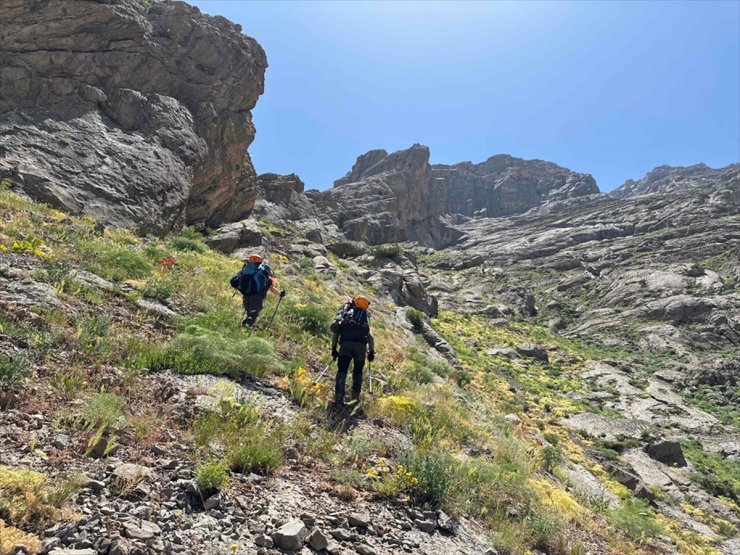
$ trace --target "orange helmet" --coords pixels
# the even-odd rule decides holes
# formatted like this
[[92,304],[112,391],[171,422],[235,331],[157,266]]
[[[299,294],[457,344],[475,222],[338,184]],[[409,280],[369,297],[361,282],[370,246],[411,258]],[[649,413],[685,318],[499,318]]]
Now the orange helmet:
[[368,298],[363,295],[358,295],[353,298],[352,301],[355,306],[363,310],[367,310],[369,306],[370,302]]
[[263,262],[263,258],[261,256],[257,255],[250,255],[247,260],[248,262],[253,263],[259,263]]

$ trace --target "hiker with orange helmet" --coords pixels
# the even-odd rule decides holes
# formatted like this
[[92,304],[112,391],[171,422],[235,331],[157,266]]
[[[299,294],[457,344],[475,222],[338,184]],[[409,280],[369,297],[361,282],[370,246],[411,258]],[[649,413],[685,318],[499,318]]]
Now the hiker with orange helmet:
[[245,317],[241,325],[251,327],[255,322],[262,309],[264,300],[268,292],[282,299],[286,294],[285,290],[278,291],[276,279],[272,276],[272,271],[266,260],[257,254],[249,256],[241,270],[231,279],[231,285],[243,295],[243,305],[245,312]]
[[338,360],[338,368],[335,387],[335,405],[339,407],[344,406],[346,380],[349,367],[353,360],[352,402],[359,401],[362,385],[363,370],[365,363],[365,359],[372,362],[375,356],[374,347],[374,340],[370,331],[368,310],[370,302],[364,295],[358,295],[341,306],[331,327],[333,332],[332,343],[332,360]]

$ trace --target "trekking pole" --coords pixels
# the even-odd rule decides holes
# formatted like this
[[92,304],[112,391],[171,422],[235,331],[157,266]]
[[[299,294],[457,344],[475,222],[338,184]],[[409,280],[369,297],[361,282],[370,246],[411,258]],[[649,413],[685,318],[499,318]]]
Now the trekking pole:
[[372,374],[371,370],[372,364],[369,360],[368,363],[368,372],[369,390],[369,394],[371,395],[373,394],[372,381]]
[[284,296],[280,296],[279,300],[274,311],[269,323],[268,324],[265,329],[265,331],[269,331],[279,307],[282,301],[283,297]]
[[319,383],[324,374],[325,374],[333,363],[335,359],[332,359],[324,368],[314,382],[315,383]]

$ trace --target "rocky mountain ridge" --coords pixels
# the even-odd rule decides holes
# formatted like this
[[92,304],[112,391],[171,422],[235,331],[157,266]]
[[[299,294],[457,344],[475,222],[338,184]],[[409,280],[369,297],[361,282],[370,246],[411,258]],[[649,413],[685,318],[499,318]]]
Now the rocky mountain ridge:
[[306,193],[321,213],[326,215],[350,239],[376,244],[402,240],[412,240],[429,246],[442,247],[459,238],[452,223],[461,217],[508,215],[523,212],[546,201],[599,193],[592,176],[576,173],[551,163],[537,160],[526,161],[506,155],[496,155],[479,164],[465,162],[449,166],[429,163],[429,147],[418,145],[389,154],[384,150],[374,150],[360,156],[346,176],[336,181],[333,188],[323,192],[311,191]]
[[618,198],[624,198],[647,194],[660,193],[678,193],[690,189],[709,189],[736,178],[740,164],[731,164],[723,168],[713,169],[704,164],[697,164],[689,167],[676,167],[665,165],[654,168],[641,179],[636,181],[630,179],[609,194]]
[[63,0],[35,2],[31,10],[26,0],[1,0],[3,20],[0,30],[0,177],[7,178],[32,197],[76,213],[86,213],[106,224],[136,228],[143,232],[163,233],[186,224],[216,225],[249,215],[257,193],[256,175],[246,150],[255,134],[250,111],[263,91],[266,56],[257,42],[241,33],[241,28],[221,17],[210,17],[183,2],[123,0],[114,2]]
[[[188,553],[379,555],[457,553],[467,555],[736,555],[740,544],[740,164],[720,169],[661,167],[612,195],[601,195],[592,177],[547,162],[496,155],[481,163],[431,164],[428,147],[368,152],[328,191],[306,191],[298,175],[254,174],[245,150],[253,136],[249,113],[262,89],[265,54],[233,24],[177,2],[0,1],[10,24],[0,28],[0,178],[0,218],[0,530],[0,554],[145,555]],[[326,410],[332,398],[329,325],[339,303],[360,292],[369,295],[378,357],[366,371],[361,410],[341,415]],[[288,294],[280,304],[271,297],[256,329],[241,329],[241,304],[226,284],[248,252],[266,254]],[[14,189],[67,210],[63,212],[14,193]]]

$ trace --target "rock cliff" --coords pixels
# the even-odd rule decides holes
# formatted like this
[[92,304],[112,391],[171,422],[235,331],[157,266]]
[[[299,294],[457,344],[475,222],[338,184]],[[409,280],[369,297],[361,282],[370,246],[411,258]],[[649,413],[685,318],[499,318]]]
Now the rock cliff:
[[479,164],[465,162],[453,165],[429,164],[429,147],[418,145],[389,154],[384,150],[374,150],[360,156],[346,176],[336,181],[333,188],[324,192],[309,192],[310,197],[324,214],[343,231],[348,238],[375,244],[404,240],[414,240],[426,245],[440,247],[448,245],[460,238],[461,233],[454,228],[461,216],[500,216],[521,213],[548,201],[599,193],[598,189],[591,175],[576,173],[552,163],[535,160],[524,160],[505,155],[494,156]]
[[734,180],[740,180],[740,164],[732,164],[720,169],[713,169],[704,164],[698,164],[690,167],[674,167],[665,165],[654,168],[641,179],[636,181],[629,179],[622,185],[610,193],[613,197],[624,198],[653,193],[674,193],[690,189],[710,188],[727,183]]
[[0,0],[3,22],[0,32],[0,176],[9,178],[30,196],[75,212],[85,212],[107,224],[133,226],[144,232],[162,233],[184,223],[212,225],[240,219],[251,211],[256,197],[256,175],[246,150],[255,135],[250,113],[262,91],[267,58],[257,42],[241,33],[241,28],[221,17],[210,17],[182,2],[156,1],[147,9],[137,0],[113,2]]

